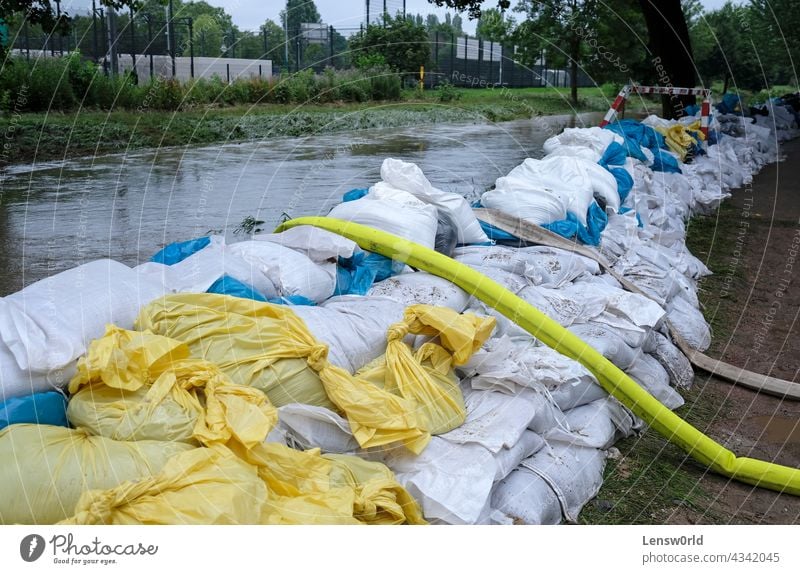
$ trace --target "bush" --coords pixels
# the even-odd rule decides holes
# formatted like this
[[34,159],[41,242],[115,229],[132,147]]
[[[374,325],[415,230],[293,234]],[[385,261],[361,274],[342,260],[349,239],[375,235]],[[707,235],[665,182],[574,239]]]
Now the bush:
[[147,90],[149,98],[149,107],[156,109],[168,111],[176,111],[180,109],[184,102],[184,88],[178,80],[172,78],[170,79],[158,79],[154,80],[148,85]]
[[401,83],[399,75],[384,70],[382,73],[371,76],[371,96],[373,100],[395,100],[400,99],[401,93]]
[[438,93],[438,100],[443,103],[455,101],[461,99],[461,94],[454,85],[447,80],[445,80],[439,84],[436,89]]

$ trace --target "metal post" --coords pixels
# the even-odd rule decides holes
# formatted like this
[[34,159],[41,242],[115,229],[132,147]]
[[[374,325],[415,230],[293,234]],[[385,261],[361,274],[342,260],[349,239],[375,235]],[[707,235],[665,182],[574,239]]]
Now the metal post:
[[108,49],[110,57],[110,70],[112,75],[117,75],[119,70],[116,40],[117,39],[116,28],[116,14],[113,8],[109,7],[106,12],[107,16],[107,27]]
[[468,49],[468,41],[467,43],[468,37],[464,35],[464,58],[463,73],[466,74],[468,73],[468,64],[467,59],[468,53],[467,55]]
[[60,27],[61,14],[60,5],[60,0],[56,0],[57,16],[56,24],[58,32],[58,48],[59,52],[63,57],[62,35]]
[[387,9],[387,0],[383,0],[383,23],[385,28],[386,23],[386,19],[388,14]]
[[[98,51],[97,28],[97,15],[96,0],[92,0],[92,20],[93,52],[93,60],[97,62],[98,56]],[[26,30],[27,28],[27,20],[26,22]]]
[[264,54],[263,59],[266,59],[266,55],[268,51],[268,46],[267,31],[265,27],[262,30],[264,49]]
[[259,73],[259,79],[263,78],[262,77],[262,66],[260,63],[258,67]]
[[133,70],[135,71],[136,67],[135,35],[134,19],[134,15],[133,6],[130,9],[130,19],[129,26],[130,24],[131,47],[131,54]]
[[406,18],[406,0],[403,0],[403,17]]
[[148,39],[149,61],[149,69],[150,79],[152,80],[154,73],[153,43],[152,22],[152,17],[148,14],[146,18],[147,25],[148,31]]
[[226,75],[227,83],[230,84],[230,64],[228,63],[226,63]]
[[188,21],[189,36],[190,58],[190,76],[193,80],[195,76],[194,59],[194,52],[193,29],[193,18],[189,16]]
[[301,54],[301,50],[300,39],[299,35],[295,38],[296,46],[296,71],[300,72]]
[[288,27],[288,14],[284,14],[284,25],[285,37],[284,52],[285,60],[284,64],[288,72],[289,69],[289,50]]
[[489,57],[488,66],[489,84],[492,84],[493,76],[493,66],[494,42],[490,40],[489,45]]
[[173,21],[174,15],[173,0],[169,0],[168,7],[168,21],[167,25],[168,41],[168,49],[171,57],[172,75],[173,79],[176,75],[176,54],[174,22]]
[[26,55],[26,59],[30,61],[30,45],[29,28],[29,24],[26,18],[25,23],[25,37]]
[[370,22],[370,4],[371,0],[366,0],[366,26],[368,29]]
[[455,49],[455,36],[451,34],[450,51],[450,64],[448,72],[452,76],[453,76],[452,72],[454,71]]
[[329,65],[333,67],[334,47],[334,29],[331,24],[328,31],[329,35]]

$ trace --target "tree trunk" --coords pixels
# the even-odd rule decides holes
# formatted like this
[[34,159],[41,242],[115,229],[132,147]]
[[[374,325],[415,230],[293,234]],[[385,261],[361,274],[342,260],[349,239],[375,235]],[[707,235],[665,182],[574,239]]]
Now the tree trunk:
[[[651,65],[655,72],[657,86],[695,87],[696,77],[688,29],[681,7],[681,0],[638,0],[648,28]],[[695,96],[664,96],[662,99],[663,117],[671,119],[684,116],[684,106],[696,104]]]

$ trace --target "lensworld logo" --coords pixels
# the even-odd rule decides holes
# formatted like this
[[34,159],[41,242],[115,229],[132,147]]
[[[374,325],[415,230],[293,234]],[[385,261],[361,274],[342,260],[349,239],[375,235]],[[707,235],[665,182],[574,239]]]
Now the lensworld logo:
[[44,538],[37,534],[30,534],[23,538],[20,544],[20,554],[22,559],[27,562],[33,562],[40,558],[45,550],[46,544]]

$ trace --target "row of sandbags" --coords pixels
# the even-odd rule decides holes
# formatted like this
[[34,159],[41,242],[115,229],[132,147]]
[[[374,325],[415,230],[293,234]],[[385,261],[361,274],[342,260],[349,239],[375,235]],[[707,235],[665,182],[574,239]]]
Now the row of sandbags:
[[[78,522],[330,521],[359,520],[364,508],[379,508],[350,468],[368,460],[398,503],[373,522],[421,521],[408,500],[411,493],[427,521],[447,523],[553,523],[576,520],[581,508],[600,489],[607,447],[637,429],[641,422],[604,392],[584,367],[554,352],[450,282],[394,264],[381,275],[358,270],[367,257],[353,243],[320,230],[296,229],[228,245],[215,238],[172,246],[135,270],[111,261],[95,262],[53,277],[2,300],[0,358],[10,364],[2,379],[3,398],[73,381],[67,415],[75,430],[15,425],[0,433],[0,444],[16,462],[8,467],[16,507],[0,513],[3,522],[72,520]],[[498,281],[586,340],[672,409],[683,403],[675,388],[691,384],[691,366],[665,334],[664,319],[697,318],[693,344],[701,348],[710,336],[697,304],[694,281],[708,271],[685,249],[684,221],[707,204],[699,184],[682,173],[652,170],[645,161],[629,158],[602,166],[615,179],[619,208],[614,210],[611,179],[606,190],[596,189],[606,221],[599,248],[617,268],[656,300],[626,292],[593,261],[552,247],[514,248],[490,244],[465,202],[433,188],[416,165],[386,160],[380,183],[349,198],[334,215],[407,236],[444,251]],[[263,505],[244,505],[223,494],[219,515],[183,509],[201,493],[192,480],[178,482],[178,500],[163,499],[176,513],[157,516],[125,506],[161,491],[189,467],[206,481],[217,468],[235,468],[251,493],[289,493],[267,514]],[[86,469],[109,469],[92,451],[80,450],[106,440],[134,451],[151,440],[162,447],[162,460],[130,463],[138,470],[95,481]],[[332,468],[325,457],[348,456],[347,485],[335,513],[318,509],[334,504],[313,499],[314,493],[331,492],[331,477],[311,488],[293,468],[301,450],[311,454],[302,460]],[[51,466],[22,454],[25,450],[74,462],[70,496],[39,499],[45,514],[32,514],[29,493],[59,488],[53,473],[42,476],[40,487],[26,489],[27,465]],[[160,348],[184,353],[162,378],[157,368],[137,369],[124,350],[149,330]],[[563,158],[607,156],[597,129],[571,131],[556,147]],[[729,151],[753,159],[751,172],[768,160],[770,150],[732,135]],[[433,325],[407,320],[406,308],[421,303],[434,306],[447,318]],[[459,344],[443,343],[442,330],[465,323],[472,334]],[[367,296],[334,296],[345,275],[360,283]],[[296,478],[270,486],[262,468],[277,466]],[[627,196],[620,189],[621,168],[632,176]],[[259,450],[268,435],[268,452],[244,457],[240,449]],[[410,216],[426,214],[424,228],[412,229]],[[245,431],[252,416],[264,422],[256,432]],[[452,248],[470,233],[477,245]],[[428,381],[423,392],[405,381]],[[498,321],[490,335],[484,316]],[[264,321],[273,325],[273,335],[264,336]],[[119,364],[133,365],[121,376]]]

